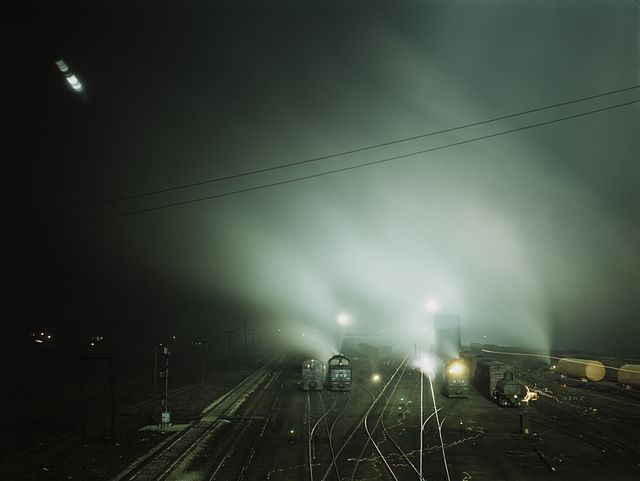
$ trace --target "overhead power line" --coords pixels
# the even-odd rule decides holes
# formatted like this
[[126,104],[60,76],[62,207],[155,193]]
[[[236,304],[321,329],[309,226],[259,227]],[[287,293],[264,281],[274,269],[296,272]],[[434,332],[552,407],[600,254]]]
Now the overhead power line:
[[245,177],[312,163],[352,154],[359,153],[429,137],[474,127],[564,106],[638,89],[640,85],[635,85],[625,88],[603,92],[596,94],[514,113],[430,132],[343,151],[263,168],[204,180],[145,192],[126,195],[47,211],[30,214],[13,218],[3,219],[2,222],[13,222],[94,207],[171,192]]
[[640,98],[630,101],[591,110],[528,125],[509,129],[485,135],[406,153],[373,161],[369,161],[361,163],[294,178],[283,180],[201,197],[144,208],[138,209],[49,226],[33,230],[27,233],[33,233],[86,224],[171,208],[259,190],[349,171],[362,168],[394,161],[467,144],[557,123],[627,106],[640,103]]

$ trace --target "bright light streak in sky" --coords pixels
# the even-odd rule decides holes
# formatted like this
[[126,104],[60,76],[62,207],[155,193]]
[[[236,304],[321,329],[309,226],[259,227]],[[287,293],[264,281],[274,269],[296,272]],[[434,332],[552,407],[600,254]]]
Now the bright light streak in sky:
[[76,76],[70,69],[66,63],[63,59],[55,60],[56,65],[60,71],[60,72],[64,74],[65,78],[69,84],[75,91],[79,93],[85,90],[83,86]]

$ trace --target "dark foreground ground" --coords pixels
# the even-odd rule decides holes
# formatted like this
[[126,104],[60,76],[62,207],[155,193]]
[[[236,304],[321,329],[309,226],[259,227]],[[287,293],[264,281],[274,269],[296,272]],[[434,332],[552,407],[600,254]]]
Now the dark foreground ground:
[[[463,481],[492,480],[640,480],[640,392],[621,389],[613,382],[588,383],[559,377],[544,364],[509,357],[516,366],[518,378],[539,392],[539,399],[527,406],[530,434],[520,434],[520,409],[502,409],[474,389],[468,399],[448,399],[435,386],[450,479]],[[66,357],[67,364],[44,362],[51,353],[31,356],[36,360],[22,378],[16,379],[3,394],[2,455],[0,459],[2,479],[29,480],[110,480],[158,443],[176,434],[138,430],[141,426],[157,423],[159,406],[153,397],[153,357],[144,354],[138,362],[149,366],[137,371],[131,363],[115,363],[116,408],[115,439],[112,435],[109,364],[99,361],[84,366],[84,383],[80,383],[80,360]],[[290,366],[283,370],[281,399],[275,406],[273,419],[258,447],[244,479],[309,480],[306,434],[306,410],[311,407],[313,420],[319,418],[319,397],[299,391],[297,358],[289,357]],[[175,356],[173,360],[169,404],[174,424],[190,422],[204,408],[253,371],[262,362],[238,362],[229,370],[223,357],[206,357],[203,383],[201,356]],[[389,400],[383,418],[389,433],[417,467],[419,460],[419,428],[420,372],[410,367],[402,371],[401,381],[384,395]],[[353,352],[355,381],[349,394],[322,392],[322,397],[327,406],[335,402],[337,411],[348,398],[348,405],[333,434],[338,445],[358,423],[380,385],[370,382],[372,372],[381,372],[383,381],[391,375],[400,358],[396,355],[384,360],[368,359]],[[341,479],[393,479],[360,430],[341,457]],[[432,419],[424,428],[423,471],[425,479],[446,479],[437,429]],[[381,448],[399,474],[397,479],[416,479],[405,461],[396,454],[387,436],[377,433]],[[194,459],[180,470],[195,479],[207,479],[202,471],[203,459]],[[329,465],[320,437],[314,477],[321,479]],[[425,417],[434,411],[427,384],[423,383]],[[215,452],[215,442],[208,447]]]

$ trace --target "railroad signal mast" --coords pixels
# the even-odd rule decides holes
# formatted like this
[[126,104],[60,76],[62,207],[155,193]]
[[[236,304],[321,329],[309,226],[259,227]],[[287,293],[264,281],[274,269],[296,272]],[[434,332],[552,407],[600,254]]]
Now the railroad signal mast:
[[165,393],[164,397],[162,401],[162,408],[160,427],[167,426],[171,423],[170,414],[168,407],[168,390],[169,368],[169,358],[170,354],[168,346],[162,346],[162,354],[165,359],[165,368],[159,372],[161,378],[164,378],[165,384]]

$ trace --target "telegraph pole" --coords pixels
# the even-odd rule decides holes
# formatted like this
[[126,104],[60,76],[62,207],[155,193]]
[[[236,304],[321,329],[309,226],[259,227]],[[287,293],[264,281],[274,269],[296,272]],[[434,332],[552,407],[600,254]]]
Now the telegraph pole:
[[230,367],[231,347],[231,341],[236,338],[235,337],[235,331],[231,330],[225,330],[224,333],[224,338],[227,342],[227,371]]
[[157,343],[154,343],[153,353],[154,355],[153,378],[153,417],[154,423],[157,418],[157,390],[158,368],[158,347]]
[[[81,432],[83,445],[86,441],[86,395],[85,376],[86,360],[105,360],[109,361],[109,377],[110,387],[109,391],[110,417],[110,432],[111,442],[115,443],[116,435],[116,398],[113,347],[113,330],[112,326],[108,326],[108,335],[104,336],[104,331],[99,326],[91,326],[93,330],[100,332],[91,336],[87,337],[85,333],[85,326],[80,326],[80,357],[81,367],[80,374],[81,404]],[[108,343],[108,349],[102,347]]]

